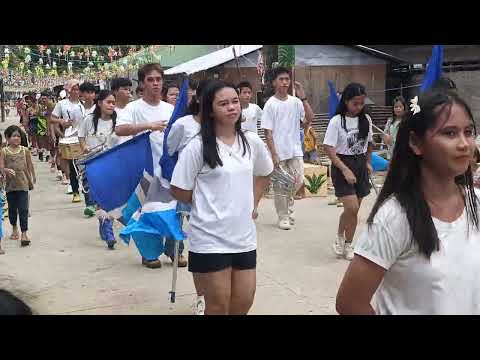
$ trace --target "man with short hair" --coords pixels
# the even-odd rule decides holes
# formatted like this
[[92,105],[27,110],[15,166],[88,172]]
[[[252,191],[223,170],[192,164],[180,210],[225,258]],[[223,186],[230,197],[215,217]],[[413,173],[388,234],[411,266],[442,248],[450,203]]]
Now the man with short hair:
[[127,105],[130,101],[131,95],[131,90],[132,82],[127,78],[114,78],[111,83],[111,90],[113,91],[115,98],[115,110],[118,118],[120,115],[125,109]]
[[[72,79],[66,82],[65,88],[68,93],[68,97],[58,102],[52,112],[50,120],[52,124],[59,124],[63,129],[66,136],[70,136],[76,133],[85,115],[85,109],[79,98],[80,94],[79,81],[75,79]],[[75,203],[81,202],[81,198],[79,192],[79,187],[77,175],[73,164],[73,160],[62,159],[63,166],[63,170],[67,178],[70,177],[70,184],[67,190],[67,193],[73,193],[73,197],[72,202]]]
[[239,97],[242,110],[242,129],[247,130],[258,133],[258,124],[261,120],[262,116],[262,109],[257,105],[253,103],[250,103],[252,95],[252,85],[247,81],[243,81],[236,86],[239,92]]
[[[153,160],[155,186],[162,186],[158,183],[161,176],[161,170],[159,162],[163,152],[163,143],[164,131],[173,113],[174,106],[163,101],[162,100],[163,70],[159,64],[151,63],[143,66],[138,72],[138,80],[143,89],[143,97],[128,104],[117,120],[115,132],[117,136],[135,136],[149,130],[153,132],[150,136]],[[135,242],[142,256],[142,265],[151,268],[161,268],[161,263],[158,258],[160,254],[154,259],[144,257],[142,244]],[[185,260],[179,258],[179,266],[184,266]],[[163,248],[163,244],[157,244],[156,248]],[[163,239],[158,239],[158,241],[163,241]]]
[[79,89],[80,91],[80,95],[83,100],[83,104],[85,109],[85,113],[84,117],[94,112],[96,106],[95,103],[96,89],[94,84],[89,82],[84,82],[80,85]]
[[[313,120],[314,115],[306,97],[302,84],[295,82],[296,97],[291,96],[287,93],[291,84],[291,79],[289,70],[283,67],[273,68],[273,85],[276,93],[266,102],[263,111],[261,125],[264,130],[270,152],[275,166],[280,166],[297,178],[296,192],[302,187],[304,174],[302,145],[300,137],[300,123],[307,127]],[[274,182],[275,206],[279,220],[278,225],[281,229],[288,230],[293,226],[295,221],[293,211],[294,200],[292,195],[288,197],[281,193],[279,182]]]

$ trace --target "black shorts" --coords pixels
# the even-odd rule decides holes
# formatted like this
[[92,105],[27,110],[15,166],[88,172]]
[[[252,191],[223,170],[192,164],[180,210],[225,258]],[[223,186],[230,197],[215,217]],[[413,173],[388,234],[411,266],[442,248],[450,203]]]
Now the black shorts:
[[237,270],[247,270],[256,268],[256,256],[257,258],[256,250],[240,253],[199,253],[189,252],[188,269],[190,272],[197,273],[207,273],[220,271],[231,267]]
[[337,167],[332,165],[331,172],[331,176],[334,188],[335,188],[335,196],[339,198],[344,196],[355,195],[359,198],[363,198],[370,194],[370,190],[371,186],[369,181],[367,165],[367,158],[365,154],[357,155],[348,155],[336,154],[340,159],[353,173],[357,179],[356,183],[352,185],[347,182],[342,172]]

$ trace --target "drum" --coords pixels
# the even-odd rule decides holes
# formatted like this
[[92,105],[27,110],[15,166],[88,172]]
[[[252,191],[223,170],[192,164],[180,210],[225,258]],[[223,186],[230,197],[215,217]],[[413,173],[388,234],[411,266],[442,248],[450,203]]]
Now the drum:
[[82,151],[80,145],[79,138],[75,136],[72,137],[62,138],[59,141],[59,150],[61,155],[63,159],[67,159],[69,160],[76,159],[82,156]]

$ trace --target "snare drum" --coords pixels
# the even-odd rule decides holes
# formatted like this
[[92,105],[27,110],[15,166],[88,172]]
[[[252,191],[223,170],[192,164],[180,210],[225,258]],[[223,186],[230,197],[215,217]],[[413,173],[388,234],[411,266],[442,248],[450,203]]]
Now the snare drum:
[[79,138],[75,136],[73,137],[61,138],[59,141],[59,150],[61,155],[63,159],[67,159],[69,160],[76,159],[82,156],[82,151],[80,145]]

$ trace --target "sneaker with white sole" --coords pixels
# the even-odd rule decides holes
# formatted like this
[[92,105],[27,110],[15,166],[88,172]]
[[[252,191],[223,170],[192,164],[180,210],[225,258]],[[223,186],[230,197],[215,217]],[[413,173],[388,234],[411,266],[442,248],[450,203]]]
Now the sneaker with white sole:
[[290,230],[291,228],[290,220],[289,217],[284,217],[286,218],[281,219],[278,224],[279,228],[283,230]]
[[68,185],[67,188],[66,194],[72,194],[73,192],[71,185]]
[[293,226],[295,225],[295,213],[293,212],[291,212],[289,216],[290,225]]
[[349,243],[345,243],[345,259],[350,261],[353,259],[354,255],[354,247],[352,243],[351,242]]
[[205,301],[204,296],[197,296],[193,306],[194,315],[204,315],[205,309]]
[[332,246],[333,248],[334,253],[338,256],[336,257],[343,257],[345,253],[345,240],[344,236],[338,234]]

